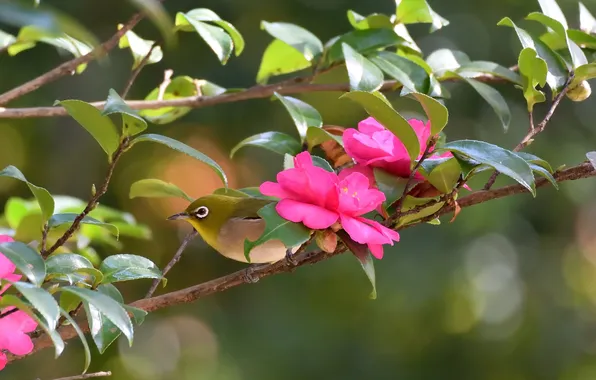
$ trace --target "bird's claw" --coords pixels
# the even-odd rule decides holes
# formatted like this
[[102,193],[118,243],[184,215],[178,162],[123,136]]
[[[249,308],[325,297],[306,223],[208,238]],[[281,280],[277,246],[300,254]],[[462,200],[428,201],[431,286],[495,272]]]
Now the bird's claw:
[[251,265],[244,271],[243,278],[246,283],[256,283],[260,280],[259,279],[258,275],[255,275],[254,270],[255,272],[255,266]]
[[294,255],[290,249],[288,249],[287,248],[285,257],[286,265],[292,267],[298,266],[297,265],[298,263],[295,258]]

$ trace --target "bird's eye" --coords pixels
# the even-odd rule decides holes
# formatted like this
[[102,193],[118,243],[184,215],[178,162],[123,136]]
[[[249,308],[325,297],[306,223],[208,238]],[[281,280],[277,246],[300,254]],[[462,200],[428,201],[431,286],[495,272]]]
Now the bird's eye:
[[194,213],[198,218],[204,218],[209,214],[209,210],[207,207],[203,206],[202,206],[198,208],[197,208]]

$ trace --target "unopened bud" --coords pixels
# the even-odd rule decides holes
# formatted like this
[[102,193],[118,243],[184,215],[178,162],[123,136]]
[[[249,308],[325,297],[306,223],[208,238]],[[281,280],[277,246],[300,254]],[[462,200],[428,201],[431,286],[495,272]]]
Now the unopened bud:
[[586,100],[591,94],[591,87],[586,80],[582,81],[576,86],[572,88],[567,92],[566,96],[573,101],[580,102]]

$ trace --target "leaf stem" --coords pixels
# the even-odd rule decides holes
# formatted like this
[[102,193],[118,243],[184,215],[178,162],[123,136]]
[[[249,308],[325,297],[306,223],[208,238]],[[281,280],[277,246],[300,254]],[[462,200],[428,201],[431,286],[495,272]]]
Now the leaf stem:
[[150,48],[148,52],[144,57],[137,67],[132,73],[130,78],[121,94],[121,99],[125,99],[127,95],[139,74],[144,67],[147,63],[153,51],[158,45],[158,41],[155,41]]

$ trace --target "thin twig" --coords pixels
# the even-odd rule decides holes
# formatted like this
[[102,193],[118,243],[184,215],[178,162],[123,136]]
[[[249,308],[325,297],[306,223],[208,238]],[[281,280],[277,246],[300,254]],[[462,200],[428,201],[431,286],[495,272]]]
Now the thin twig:
[[104,181],[100,187],[91,198],[85,208],[74,220],[72,224],[68,229],[56,242],[52,247],[47,250],[42,250],[42,256],[47,257],[58,248],[65,244],[68,239],[72,236],[79,226],[81,222],[96,206],[99,200],[107,191],[109,183],[113,174],[114,169],[119,159],[127,147],[129,142],[128,138],[124,138],[121,142],[117,149],[113,154]]
[[117,46],[121,37],[135,26],[144,16],[141,11],[133,16],[130,20],[109,39],[88,54],[78,57],[64,63],[41,75],[36,78],[14,88],[0,95],[0,106],[29,93],[64,76],[69,75],[80,65],[88,63],[105,54],[116,46]]
[[49,231],[49,224],[47,223],[46,222],[42,231],[41,248],[40,248],[42,252],[45,251],[47,243],[47,238]]
[[113,374],[109,371],[104,371],[106,372],[100,372],[85,374],[59,378],[53,380],[83,380],[92,378],[105,377],[111,376]]
[[[162,273],[164,277],[169,271],[181,258],[183,253],[187,246],[197,235],[197,231],[193,229],[192,231],[187,234],[180,246],[173,257],[168,264],[164,268]],[[153,295],[162,279],[155,279],[152,284],[145,297],[145,298],[149,298]]]
[[134,69],[132,73],[130,78],[121,94],[121,99],[125,99],[127,95],[135,81],[137,77],[141,71],[147,63],[154,49],[159,45],[157,41],[152,44],[152,45],[147,53],[139,64],[136,69]]
[[157,101],[162,101],[166,91],[167,87],[170,85],[172,76],[173,76],[173,69],[169,69],[164,71],[164,79],[160,85],[158,89]]
[[[275,91],[283,95],[316,92],[345,92],[350,91],[350,83],[310,83],[312,76],[304,77],[299,81],[296,79],[268,85],[257,85],[241,91],[210,96],[194,96],[163,100],[131,100],[126,102],[129,107],[136,110],[153,109],[168,107],[181,107],[200,108],[252,99],[269,98]],[[46,117],[67,116],[68,114],[64,108],[60,106],[53,107],[0,108],[0,119],[7,118],[29,118]],[[380,91],[393,91],[401,87],[400,83],[394,80],[384,81]],[[487,83],[501,83],[503,79],[488,75],[480,75],[472,79]],[[106,101],[100,101],[90,103],[99,109],[103,109]],[[446,81],[454,81],[458,78],[450,78]]]
[[[158,296],[133,302],[131,305],[149,312],[182,304],[187,304],[216,293],[222,292],[228,289],[245,284],[246,268],[228,275],[190,287]],[[258,266],[252,270],[252,274],[261,279],[272,275],[291,272],[294,268],[319,262],[340,254],[341,246],[333,254],[320,251],[304,252],[294,256],[296,265],[292,267],[288,266],[285,259],[272,264],[266,264]],[[515,184],[488,191],[482,190],[474,192],[469,195],[458,200],[458,204],[462,208],[469,207],[489,201],[517,194],[528,193],[527,189],[519,184]],[[559,182],[582,179],[596,176],[596,170],[588,161],[580,165],[556,172],[552,175]],[[34,348],[30,355],[40,350],[53,346],[52,340],[45,334],[34,340]],[[62,339],[67,340],[78,336],[72,326],[64,326],[59,329]],[[453,205],[442,208],[438,213],[432,215],[432,219],[445,215],[453,210]],[[398,228],[399,231],[411,227],[429,220],[430,216]],[[550,184],[545,178],[540,178],[535,181],[537,189]],[[9,362],[23,358],[25,356],[16,356],[9,353],[7,355]],[[81,322],[80,327],[85,331],[90,331],[87,324]]]

